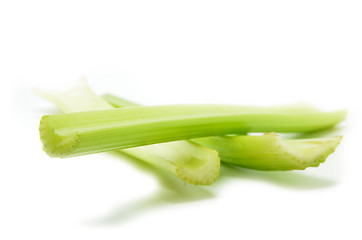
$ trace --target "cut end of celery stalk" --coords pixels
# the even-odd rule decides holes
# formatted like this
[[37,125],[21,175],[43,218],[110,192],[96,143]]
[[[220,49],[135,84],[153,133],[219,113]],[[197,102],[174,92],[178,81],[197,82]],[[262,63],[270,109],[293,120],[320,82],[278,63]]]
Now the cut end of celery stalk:
[[[343,136],[336,136],[329,138],[310,139],[292,140],[284,140],[284,144],[286,144],[286,149],[289,149],[289,154],[294,155],[297,166],[299,170],[303,170],[309,167],[317,167],[326,160],[329,155],[335,152],[336,149],[342,140]],[[282,140],[279,141],[282,142]],[[290,160],[293,161],[293,159]]]
[[199,157],[199,159],[190,159],[186,162],[182,164],[175,165],[176,176],[178,176],[182,180],[192,184],[199,185],[210,185],[216,181],[219,175],[220,164],[220,160],[217,152],[212,150],[208,149],[209,153],[202,156],[202,162]]
[[127,149],[122,150],[123,153],[139,159],[147,159],[147,162],[171,173],[186,182],[197,185],[209,185],[216,181],[219,174],[220,160],[216,151],[202,146],[198,144],[188,141],[177,141],[175,142],[165,143]]
[[43,144],[43,150],[51,157],[59,157],[57,158],[69,157],[75,150],[80,142],[78,134],[76,133],[70,135],[62,136],[55,133],[54,130],[49,127],[48,120],[48,114],[42,117],[39,125],[40,137]]
[[282,140],[280,136],[273,133],[269,133],[261,136],[247,136],[219,137],[200,138],[192,140],[207,147],[217,150],[222,161],[236,164],[245,168],[268,171],[275,170],[281,171],[292,170],[303,170],[309,167],[317,167],[326,160],[329,155],[333,153],[343,138],[340,136],[330,138],[320,139],[298,139]]

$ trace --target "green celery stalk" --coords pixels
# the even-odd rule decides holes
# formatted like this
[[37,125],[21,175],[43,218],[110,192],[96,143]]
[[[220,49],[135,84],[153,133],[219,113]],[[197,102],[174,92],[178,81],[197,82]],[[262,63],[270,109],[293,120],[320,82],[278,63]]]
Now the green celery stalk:
[[[212,149],[217,150],[222,161],[236,164],[245,168],[260,170],[302,170],[308,167],[316,167],[326,160],[329,155],[334,152],[336,148],[339,144],[342,138],[341,136],[321,139],[292,139],[282,140],[281,137],[272,132],[267,134],[254,136],[243,135],[241,136],[219,136],[194,139],[191,140]],[[296,104],[287,106],[262,108],[264,107],[257,107],[252,109],[262,112],[271,111],[305,113],[312,112],[318,112],[319,110],[307,104]],[[137,104],[110,94],[106,94],[102,97],[115,107],[125,107],[136,106]]]
[[[191,141],[179,141],[145,146],[121,150],[118,151],[148,163],[152,165],[165,170],[186,182],[198,185],[209,185],[216,181],[219,174],[220,164],[220,159],[216,151],[207,148]],[[52,102],[60,108],[64,113],[108,109],[114,108],[91,90],[83,80],[79,82],[77,86],[66,92],[48,92],[35,90],[38,95]],[[60,142],[58,147],[62,148],[62,144],[67,144]],[[78,121],[75,119],[70,119],[70,121]],[[42,135],[45,139],[47,136]]]
[[239,165],[243,167],[258,170],[303,170],[308,167],[317,167],[334,151],[343,137],[339,136],[329,138],[309,139],[286,139],[282,140],[280,136],[274,133],[269,133],[261,136],[252,136],[248,135],[227,137],[212,137],[193,139],[193,141],[218,151],[220,157],[223,162],[227,162]]
[[[296,103],[294,104],[278,106],[245,106],[239,107],[241,106],[235,106],[239,109],[243,108],[242,109],[250,113],[250,112],[259,113],[273,113],[278,112],[283,113],[281,112],[288,113],[304,113],[323,112],[314,106],[306,103]],[[142,106],[142,105],[130,100],[122,98],[118,96],[111,94],[108,93],[101,96],[105,100],[114,107],[117,108],[129,107]]]
[[328,112],[289,113],[274,111],[261,113],[247,107],[227,105],[170,105],[166,106],[134,107],[51,115],[46,115],[41,118],[39,129],[44,151],[51,157],[68,157],[147,145],[158,143],[212,136],[250,132],[308,132],[327,128],[335,125],[345,119],[346,114],[344,110]]

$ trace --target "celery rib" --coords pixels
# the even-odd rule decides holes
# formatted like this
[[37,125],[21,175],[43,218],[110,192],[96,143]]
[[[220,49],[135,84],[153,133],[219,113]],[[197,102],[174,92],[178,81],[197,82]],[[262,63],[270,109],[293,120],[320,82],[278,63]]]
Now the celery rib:
[[[186,182],[198,185],[209,185],[216,181],[219,174],[220,160],[216,151],[205,147],[193,142],[187,141],[179,141],[167,143],[157,144],[121,150],[119,151],[159,168],[163,169],[168,172],[176,176]],[[84,81],[80,81],[72,90],[65,92],[47,92],[36,90],[38,95],[52,102],[61,109],[65,113],[73,112],[88,111],[104,109],[112,109],[113,107],[91,90]],[[61,152],[74,151],[80,142],[79,133],[62,138],[54,134],[54,129],[50,128],[48,124],[43,124],[47,121],[42,121],[40,127],[41,137],[48,154],[52,156],[48,149],[61,149],[55,156],[62,157]],[[69,119],[70,124],[75,123],[78,119]],[[66,132],[65,128],[62,132]],[[48,117],[44,117],[46,120]]]
[[342,138],[341,136],[322,139],[292,139],[282,140],[281,137],[272,132],[261,136],[250,136],[246,135],[242,136],[222,137],[213,137],[193,139],[195,142],[218,151],[220,157],[222,161],[239,165],[245,168],[270,171],[271,170],[303,170],[308,167],[316,167],[326,160],[329,155],[334,152],[336,148],[339,144]]
[[44,151],[54,157],[68,157],[147,145],[158,143],[212,136],[250,132],[305,132],[318,130],[334,126],[345,118],[346,112],[342,110],[332,112],[298,113],[250,113],[242,107],[219,105],[171,105],[167,106],[135,107],[95,111],[81,112],[43,116],[40,122],[40,134],[44,147]]
[[[243,111],[250,113],[277,113],[275,112],[284,113],[305,113],[322,112],[314,106],[303,102],[299,102],[301,103],[296,103],[287,105],[275,106],[235,106],[238,110],[243,109]],[[120,97],[112,94],[107,93],[101,96],[106,102],[116,108],[142,106],[142,105],[132,101]]]

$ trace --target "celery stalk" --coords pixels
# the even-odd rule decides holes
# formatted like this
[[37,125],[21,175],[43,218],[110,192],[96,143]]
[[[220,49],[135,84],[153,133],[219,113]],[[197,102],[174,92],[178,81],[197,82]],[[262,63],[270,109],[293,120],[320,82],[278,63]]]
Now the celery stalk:
[[[201,185],[208,185],[213,183],[217,178],[219,174],[220,162],[217,152],[190,141],[176,141],[178,142],[163,143],[121,150],[121,152],[148,163],[159,168],[163,169],[184,181],[194,184]],[[108,109],[114,108],[91,90],[84,81],[80,81],[77,86],[67,92],[48,92],[35,90],[38,95],[52,102],[60,108],[64,113]],[[58,146],[51,146],[63,148],[61,146],[68,144],[63,142],[59,142]],[[70,119],[70,121],[76,121],[76,119]],[[47,138],[47,136],[42,135],[43,138]],[[45,150],[48,147],[44,146]]]
[[316,167],[326,160],[329,155],[334,152],[343,137],[339,136],[330,138],[308,139],[290,139],[282,140],[281,137],[272,132],[261,136],[250,136],[246,135],[242,136],[222,137],[213,137],[194,139],[194,141],[207,147],[217,150],[222,161],[239,165],[243,167],[258,170],[303,170],[308,167]]
[[305,132],[318,130],[334,126],[345,118],[346,112],[342,111],[306,113],[289,113],[269,112],[260,114],[242,107],[223,105],[170,105],[166,106],[134,107],[94,111],[80,112],[42,116],[39,128],[44,151],[53,157],[68,157],[147,145],[158,143],[212,136],[250,132]]
[[[245,135],[241,136],[221,136],[193,139],[191,140],[209,148],[217,150],[222,161],[232,163],[247,168],[258,170],[302,170],[308,167],[317,167],[320,163],[324,162],[329,155],[334,152],[336,148],[339,144],[342,138],[339,136],[331,138],[319,139],[292,139],[282,140],[281,137],[272,132],[264,135],[252,136]],[[253,110],[263,112],[270,111],[303,113],[314,112],[320,111],[312,106],[305,104],[294,104],[294,105],[264,108],[262,107],[253,107]],[[115,107],[123,107],[136,106],[137,104],[110,94],[107,94],[102,97]]]
[[[312,105],[305,103],[301,102],[303,103],[298,103],[286,105],[278,106],[242,106],[243,109],[248,112],[261,113],[273,113],[277,112],[282,113],[306,113],[321,112],[321,111]],[[132,107],[138,106],[142,106],[142,105],[115,95],[107,93],[102,96],[103,100],[104,99],[115,108]],[[237,106],[238,109],[242,108],[239,106]]]
[[345,110],[329,112],[311,112],[299,113],[274,110],[262,112],[257,108],[228,105],[170,105],[167,106],[135,107],[82,112],[43,116],[40,122],[40,134],[45,152],[54,157],[68,157],[113,150],[187,139],[248,132],[307,132],[331,127],[343,120],[346,114]]

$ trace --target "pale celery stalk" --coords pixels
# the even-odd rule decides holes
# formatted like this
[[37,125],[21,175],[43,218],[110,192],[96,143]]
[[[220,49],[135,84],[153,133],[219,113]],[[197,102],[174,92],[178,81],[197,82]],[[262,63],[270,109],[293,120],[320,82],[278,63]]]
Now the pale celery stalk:
[[329,155],[334,152],[343,137],[339,136],[330,138],[308,139],[286,139],[282,140],[280,136],[274,133],[269,133],[261,136],[251,136],[247,135],[227,137],[213,137],[194,139],[194,141],[207,147],[217,150],[222,161],[239,165],[245,168],[260,170],[302,170],[308,167],[316,167],[326,160]]
[[268,111],[262,114],[247,107],[228,105],[208,105],[175,105],[140,107],[135,107],[71,113],[54,115],[47,115],[42,117],[39,128],[44,151],[53,157],[68,157],[128,148],[173,141],[212,136],[250,132],[308,132],[327,128],[335,125],[345,119],[346,114],[344,110],[328,112],[289,113],[274,111]]
[[[281,137],[272,132],[267,134],[254,136],[245,135],[239,136],[221,136],[192,139],[193,141],[210,148],[217,150],[222,161],[239,165],[243,167],[258,170],[302,170],[308,167],[316,167],[326,160],[329,155],[334,152],[336,148],[339,144],[342,138],[339,136],[330,138],[318,139],[292,139],[282,140]],[[262,112],[278,110],[280,112],[297,112],[302,113],[319,111],[312,106],[305,104],[297,104],[288,106],[261,108],[263,107],[253,108],[253,110]],[[136,106],[137,104],[110,94],[106,94],[102,97],[116,107],[125,107]]]
[[[179,141],[152,145],[120,150],[121,152],[141,160],[157,167],[165,170],[175,175],[182,180],[193,184],[202,185],[208,185],[213,183],[217,178],[219,174],[220,160],[216,151],[209,149],[198,144],[188,141]],[[95,94],[87,85],[84,81],[80,81],[76,87],[67,92],[48,92],[36,90],[37,94],[47,99],[55,104],[65,113],[72,112],[87,111],[105,109],[112,109],[113,107],[100,97]],[[63,143],[60,142],[59,145],[54,147],[61,147]]]

